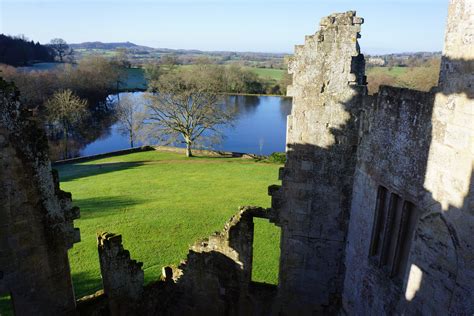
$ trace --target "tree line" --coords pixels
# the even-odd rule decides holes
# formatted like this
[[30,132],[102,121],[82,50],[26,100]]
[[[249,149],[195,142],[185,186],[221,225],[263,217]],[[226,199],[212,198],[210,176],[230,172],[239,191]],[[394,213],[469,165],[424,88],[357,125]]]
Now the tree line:
[[66,41],[60,38],[53,38],[47,45],[43,45],[38,42],[31,41],[23,35],[17,36],[11,36],[0,34],[0,64],[5,64],[18,67],[19,66],[26,66],[34,63],[45,62],[68,62],[72,63],[74,60],[74,52],[67,43]]
[[[262,94],[285,95],[287,86],[291,84],[291,76],[285,71],[281,80],[273,80],[263,79],[251,70],[238,64],[222,65],[218,64],[206,57],[198,59],[192,66],[182,68],[183,73],[200,73],[204,80],[210,82],[214,82],[216,91],[221,93],[236,94]],[[144,65],[145,76],[149,84],[150,89],[154,89],[153,84],[159,79],[161,75],[179,68],[178,60],[175,56],[169,55],[165,55],[157,62],[148,63]]]
[[100,134],[101,130],[93,127],[103,123],[108,119],[113,108],[109,99],[109,95],[117,93],[120,82],[124,80],[125,76],[123,69],[114,62],[98,56],[91,56],[81,60],[75,65],[63,64],[51,70],[45,71],[22,71],[14,67],[6,65],[0,65],[0,76],[9,81],[14,82],[19,91],[21,103],[36,113],[38,118],[46,125],[48,135],[52,149],[57,151],[52,155],[57,159],[69,158],[76,154],[72,149],[71,142],[97,138]]
[[55,59],[55,55],[52,48],[41,44],[37,42],[30,41],[23,36],[14,37],[0,34],[0,63],[16,66],[24,66],[29,64],[32,62],[53,62]]

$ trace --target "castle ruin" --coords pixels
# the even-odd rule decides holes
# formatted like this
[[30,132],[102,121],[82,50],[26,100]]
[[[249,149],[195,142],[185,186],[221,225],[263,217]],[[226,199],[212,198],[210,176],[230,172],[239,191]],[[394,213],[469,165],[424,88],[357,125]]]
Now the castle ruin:
[[[428,92],[383,86],[375,96],[367,95],[364,59],[357,41],[364,20],[351,11],[322,18],[318,33],[306,37],[304,45],[298,46],[288,68],[294,83],[288,90],[293,99],[293,108],[287,125],[287,162],[280,172],[281,185],[268,188],[272,199],[271,208],[243,207],[225,226],[223,230],[194,245],[183,263],[177,268],[163,267],[162,279],[144,286],[142,267],[122,245],[122,236],[105,232],[98,236],[98,249],[104,289],[93,295],[75,300],[66,250],[80,240],[78,230],[73,228],[73,220],[79,216],[79,210],[72,206],[70,194],[61,191],[47,155],[46,139],[30,112],[19,104],[16,89],[2,80],[0,94],[0,294],[10,293],[16,315],[202,315],[284,315],[341,314],[356,315],[375,314],[474,315],[474,85],[474,2],[469,0],[450,0],[447,27],[438,88]],[[262,218],[281,228],[279,284],[275,286],[252,282],[253,218]]]

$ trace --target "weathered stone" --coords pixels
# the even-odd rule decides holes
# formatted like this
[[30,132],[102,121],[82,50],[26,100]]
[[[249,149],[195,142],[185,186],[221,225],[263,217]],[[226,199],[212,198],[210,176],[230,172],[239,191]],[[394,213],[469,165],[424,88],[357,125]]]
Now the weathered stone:
[[[272,208],[244,207],[218,232],[195,244],[179,267],[164,267],[162,280],[144,286],[141,267],[122,246],[121,236],[107,233],[97,236],[104,290],[78,301],[76,312],[82,315],[282,315],[332,313],[361,315],[382,314],[437,314],[470,315],[474,313],[474,132],[470,119],[474,115],[473,66],[473,2],[464,0],[451,0],[446,37],[438,90],[429,93],[382,86],[376,96],[366,96],[364,58],[359,52],[357,40],[363,19],[351,11],[321,19],[321,31],[305,38],[305,45],[295,46],[295,55],[289,65],[289,72],[293,74],[293,86],[288,89],[293,98],[293,108],[288,120],[287,145],[287,162],[279,173],[283,186],[271,185],[268,191],[272,198]],[[71,196],[59,189],[57,174],[52,174],[46,154],[46,140],[27,112],[18,104],[15,92],[1,80],[0,135],[0,215],[5,221],[0,222],[0,293],[12,293],[16,310],[21,314],[74,314],[74,302],[66,251],[79,237],[71,222],[79,216],[79,209],[72,207]],[[265,218],[282,228],[279,287],[251,282],[254,218]]]
[[60,190],[58,180],[54,177],[48,157],[48,148],[45,134],[29,111],[18,102],[18,95],[14,87],[0,79],[0,250],[1,254],[0,267],[2,274],[0,281],[0,293],[7,293],[11,295],[16,315],[53,315],[72,314],[75,309],[75,300],[71,280],[67,251],[73,243],[79,241],[79,231],[73,227],[73,220],[79,217],[79,210],[72,207],[71,196]]
[[[473,182],[474,140],[470,136],[474,131],[474,123],[459,118],[474,111],[473,63],[474,55],[472,40],[474,33],[473,22],[474,6],[472,1],[452,0],[450,4],[445,46],[443,54],[438,93],[423,93],[402,89],[382,88],[376,101],[367,116],[369,128],[362,138],[359,148],[351,211],[350,225],[346,249],[346,275],[343,295],[344,311],[349,314],[423,314],[468,315],[474,313],[474,220],[472,200],[474,195]],[[382,185],[415,205],[419,216],[414,234],[410,241],[409,255],[402,278],[398,280],[372,262],[368,255],[376,207],[377,189]]]
[[321,30],[313,36],[306,37],[304,46],[297,47],[289,66],[289,71],[293,76],[293,84],[288,93],[293,97],[292,114],[288,117],[287,146],[287,160],[281,188],[273,199],[272,207],[278,208],[282,230],[279,296],[282,311],[289,314],[297,311],[306,313],[336,311],[342,290],[343,276],[344,239],[346,234],[354,169],[358,135],[358,126],[356,119],[361,109],[362,97],[366,92],[364,70],[365,64],[357,43],[361,20],[352,11],[342,14],[335,14],[321,20]]

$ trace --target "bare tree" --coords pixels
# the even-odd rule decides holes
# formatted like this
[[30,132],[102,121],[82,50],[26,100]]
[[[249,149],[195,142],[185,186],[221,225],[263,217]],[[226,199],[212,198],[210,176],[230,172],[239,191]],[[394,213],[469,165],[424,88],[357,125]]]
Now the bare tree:
[[152,62],[147,63],[143,66],[144,70],[144,74],[146,79],[148,83],[149,90],[153,92],[156,92],[156,88],[152,86],[159,81],[160,77],[164,72],[161,66],[158,62],[154,61]]
[[48,121],[62,130],[65,144],[64,158],[69,158],[68,145],[69,135],[74,127],[86,116],[87,110],[87,101],[82,99],[77,96],[70,90],[64,90],[56,92],[50,99],[45,102],[47,113]]
[[55,38],[50,41],[50,42],[49,46],[53,49],[56,55],[61,63],[63,62],[65,57],[67,56],[71,56],[73,53],[72,49],[69,46],[66,41],[60,38]]
[[143,127],[144,123],[145,115],[142,110],[142,105],[134,100],[129,95],[125,95],[120,98],[118,102],[116,111],[118,122],[118,128],[122,135],[128,136],[130,143],[130,147],[133,148],[137,139],[138,135]]
[[121,47],[115,49],[115,56],[113,57],[113,61],[120,67],[127,68],[131,68],[130,55],[129,51],[127,48]]
[[170,137],[181,138],[182,142],[186,144],[186,156],[191,158],[193,145],[202,137],[204,132],[209,136],[214,135],[219,133],[219,128],[225,125],[231,124],[235,113],[226,109],[220,99],[215,82],[211,80],[205,80],[207,77],[205,71],[196,72],[194,71],[176,71],[160,76],[160,79],[152,85],[157,93],[150,93],[148,96],[149,119],[152,121],[160,135],[166,135]]
[[149,83],[150,91],[156,92],[156,87],[153,86],[160,80],[160,76],[177,70],[178,61],[176,56],[172,55],[165,55],[160,58],[159,62],[153,61],[146,64],[144,66],[145,77]]

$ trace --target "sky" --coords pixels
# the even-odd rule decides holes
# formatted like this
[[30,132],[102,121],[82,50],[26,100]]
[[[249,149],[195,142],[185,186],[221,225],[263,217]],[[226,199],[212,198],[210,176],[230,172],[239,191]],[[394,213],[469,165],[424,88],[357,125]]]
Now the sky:
[[69,44],[89,41],[118,42],[130,41],[137,44],[158,48],[213,50],[292,53],[295,45],[304,43],[304,36],[316,33],[321,18],[332,13],[354,10],[365,19],[360,40],[362,52],[369,54],[378,54],[423,51],[441,51],[443,47],[445,21],[447,16],[448,0],[244,0],[42,0],[0,0],[0,33],[11,35],[23,34],[31,40],[47,43],[53,38],[64,38]]

